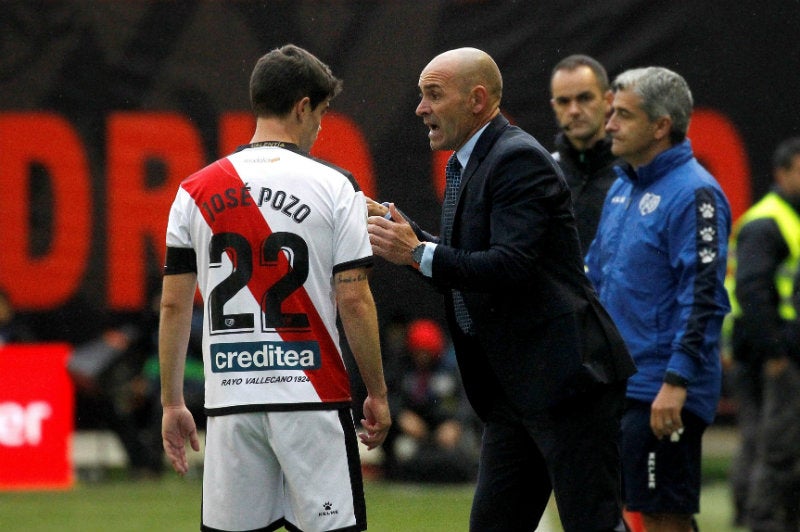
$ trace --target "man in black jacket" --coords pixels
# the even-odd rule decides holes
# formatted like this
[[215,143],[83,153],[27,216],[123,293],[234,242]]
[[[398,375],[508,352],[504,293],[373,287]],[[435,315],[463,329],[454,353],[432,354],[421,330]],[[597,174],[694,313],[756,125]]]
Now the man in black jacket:
[[780,143],[772,159],[775,187],[740,217],[734,229],[732,241],[736,254],[729,263],[727,283],[732,303],[733,386],[738,400],[738,421],[742,444],[733,465],[731,476],[737,522],[746,524],[755,532],[777,530],[796,530],[800,524],[800,510],[797,503],[800,492],[800,370],[797,358],[797,312],[792,301],[794,278],[800,262],[800,138],[792,138]]
[[572,193],[573,204],[582,252],[586,253],[594,237],[607,191],[617,177],[613,169],[617,159],[611,152],[611,142],[605,131],[605,123],[610,113],[613,96],[605,68],[597,60],[585,55],[571,55],[561,60],[554,68],[551,75],[551,103],[560,131],[554,140],[557,151],[552,154],[561,167]]
[[565,532],[623,530],[619,484],[620,471],[618,437],[626,381],[635,369],[621,336],[600,303],[585,273],[571,206],[570,191],[551,155],[530,135],[511,124],[500,112],[502,80],[498,67],[487,53],[469,47],[441,53],[424,68],[418,81],[421,97],[416,113],[429,129],[428,136],[432,150],[455,150],[446,169],[447,181],[440,236],[435,236],[410,223],[392,203],[387,207],[371,202],[368,228],[374,253],[394,263],[417,268],[421,277],[446,294],[448,324],[467,398],[484,424],[478,479],[470,521],[471,531],[535,530],[553,491]]

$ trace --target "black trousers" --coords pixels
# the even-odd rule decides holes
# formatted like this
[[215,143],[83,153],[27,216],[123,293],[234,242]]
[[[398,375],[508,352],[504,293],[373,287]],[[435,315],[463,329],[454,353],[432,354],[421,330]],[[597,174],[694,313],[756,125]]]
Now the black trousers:
[[536,529],[549,501],[550,495],[554,492],[560,518],[565,532],[626,531],[622,516],[620,477],[619,431],[625,396],[625,382],[611,385],[599,385],[549,410],[523,417],[502,406],[497,406],[486,419],[482,441],[478,480],[470,518],[470,530],[474,532],[531,532]]

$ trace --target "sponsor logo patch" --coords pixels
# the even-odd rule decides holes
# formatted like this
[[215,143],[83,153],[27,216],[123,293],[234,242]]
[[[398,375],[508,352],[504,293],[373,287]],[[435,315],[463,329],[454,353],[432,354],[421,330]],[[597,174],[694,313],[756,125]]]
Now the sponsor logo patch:
[[248,371],[290,370],[308,370],[319,369],[321,362],[319,343],[311,341],[303,342],[250,342],[215,344],[211,344],[211,367],[213,373]]

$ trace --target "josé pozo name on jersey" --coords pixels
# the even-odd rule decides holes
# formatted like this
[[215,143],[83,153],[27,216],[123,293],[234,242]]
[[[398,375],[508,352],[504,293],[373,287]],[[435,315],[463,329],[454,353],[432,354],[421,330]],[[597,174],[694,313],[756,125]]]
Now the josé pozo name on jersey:
[[312,370],[320,368],[321,361],[319,344],[314,341],[303,341],[299,342],[252,342],[211,344],[211,368],[214,373],[283,370]]
[[275,190],[265,187],[261,187],[257,194],[257,200],[253,199],[250,186],[246,185],[239,188],[228,188],[222,193],[211,194],[209,201],[204,201],[199,205],[209,219],[213,222],[219,214],[228,209],[239,207],[246,207],[255,203],[259,208],[268,207],[280,212],[298,223],[303,222],[311,212],[311,208],[295,195],[282,190]]

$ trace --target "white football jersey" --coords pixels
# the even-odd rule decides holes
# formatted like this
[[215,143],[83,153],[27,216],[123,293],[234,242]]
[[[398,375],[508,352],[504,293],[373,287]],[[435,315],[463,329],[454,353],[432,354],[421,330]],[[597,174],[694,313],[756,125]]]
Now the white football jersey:
[[334,272],[372,264],[372,254],[367,232],[365,198],[342,171],[323,163],[283,143],[261,143],[250,146],[212,164],[186,179],[181,185],[170,213],[167,232],[167,248],[191,248],[195,252],[199,288],[204,302],[204,330],[205,406],[210,415],[273,408],[320,408],[350,401],[349,379],[339,348],[333,280]]

